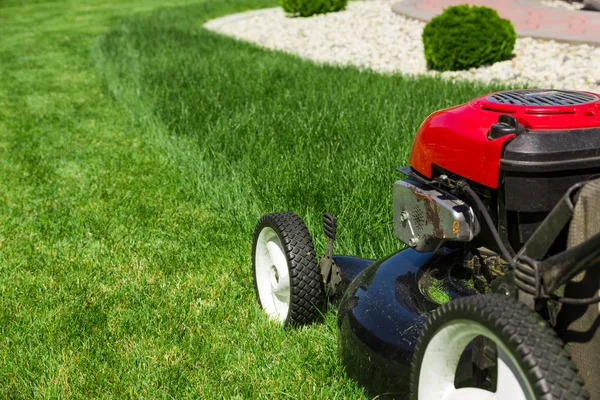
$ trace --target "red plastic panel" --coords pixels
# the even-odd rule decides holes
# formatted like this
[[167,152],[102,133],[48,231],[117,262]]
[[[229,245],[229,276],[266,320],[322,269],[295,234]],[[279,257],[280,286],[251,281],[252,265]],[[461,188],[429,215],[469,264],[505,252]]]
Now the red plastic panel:
[[417,132],[410,156],[410,166],[426,177],[432,177],[432,166],[436,165],[458,175],[491,188],[498,188],[499,166],[504,144],[515,136],[509,135],[493,140],[487,139],[491,125],[497,122],[499,114],[508,114],[514,117],[528,129],[541,130],[553,130],[598,127],[600,123],[600,100],[586,104],[574,106],[556,106],[534,107],[495,103],[487,99],[488,94],[465,104],[434,112],[423,123]]

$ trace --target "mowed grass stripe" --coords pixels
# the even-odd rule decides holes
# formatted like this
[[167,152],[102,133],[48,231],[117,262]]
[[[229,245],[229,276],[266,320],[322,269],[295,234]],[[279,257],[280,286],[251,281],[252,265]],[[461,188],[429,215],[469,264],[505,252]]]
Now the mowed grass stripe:
[[381,75],[350,69],[318,66],[287,55],[266,51],[203,30],[200,25],[209,18],[242,10],[276,5],[271,1],[212,1],[151,11],[161,6],[159,0],[138,2],[87,3],[57,2],[5,7],[0,13],[0,154],[0,397],[305,398],[359,398],[363,390],[345,377],[336,357],[336,313],[328,312],[325,323],[291,331],[280,330],[265,318],[254,299],[249,257],[252,226],[263,212],[293,210],[305,218],[321,250],[325,241],[319,227],[321,212],[328,210],[340,216],[339,252],[377,258],[401,247],[392,236],[390,187],[397,175],[392,169],[405,163],[414,132],[427,113],[492,90],[488,87]]

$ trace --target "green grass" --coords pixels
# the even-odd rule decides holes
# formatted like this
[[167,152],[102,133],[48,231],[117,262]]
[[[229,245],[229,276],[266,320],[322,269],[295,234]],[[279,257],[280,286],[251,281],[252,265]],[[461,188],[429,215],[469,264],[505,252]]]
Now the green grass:
[[391,185],[398,176],[394,168],[405,164],[414,132],[429,112],[470,99],[495,88],[425,79],[382,76],[354,69],[318,66],[284,54],[270,52],[202,30],[202,23],[211,17],[248,9],[277,5],[272,0],[196,1],[177,0],[162,8],[164,1],[80,2],[54,1],[20,5],[8,0],[0,3],[0,168],[0,398],[88,398],[361,398],[363,389],[346,378],[336,356],[336,312],[329,311],[324,323],[286,332],[268,321],[256,303],[252,287],[250,248],[252,227],[261,214],[278,210],[295,211],[306,220],[321,251],[325,242],[319,226],[322,211],[328,210],[339,216],[338,252],[377,258],[401,247],[392,234]]

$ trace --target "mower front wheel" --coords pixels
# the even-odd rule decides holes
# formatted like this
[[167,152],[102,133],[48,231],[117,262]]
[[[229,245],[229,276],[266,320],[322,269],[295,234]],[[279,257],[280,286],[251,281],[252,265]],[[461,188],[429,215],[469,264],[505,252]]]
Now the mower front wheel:
[[[412,364],[411,385],[412,398],[416,400],[541,400],[581,400],[590,398],[563,344],[556,334],[539,315],[511,297],[496,294],[491,295],[479,295],[457,299],[442,306],[432,313],[419,337]],[[493,363],[496,369],[494,374],[495,390],[488,390],[471,383],[457,389],[455,384],[459,362],[468,345],[479,336],[496,348],[492,352]]]
[[254,233],[252,251],[252,257],[255,288],[259,302],[271,319],[281,322],[288,326],[295,326],[308,324],[314,321],[322,314],[326,301],[324,286],[320,270],[317,261],[312,239],[306,226],[300,217],[292,212],[265,214],[257,223]]

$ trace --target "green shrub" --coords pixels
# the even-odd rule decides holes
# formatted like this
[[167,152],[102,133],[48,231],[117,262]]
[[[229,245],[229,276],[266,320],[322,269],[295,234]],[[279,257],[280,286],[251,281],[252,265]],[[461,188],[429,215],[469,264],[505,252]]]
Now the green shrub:
[[280,3],[283,9],[286,13],[307,17],[311,15],[339,11],[347,5],[348,0],[279,0]]
[[463,5],[447,7],[441,14],[435,17],[425,26],[422,36],[425,57],[428,68],[442,71],[467,69],[497,62],[511,58],[516,39],[516,34],[512,23],[508,20],[500,18],[496,11],[487,7]]

